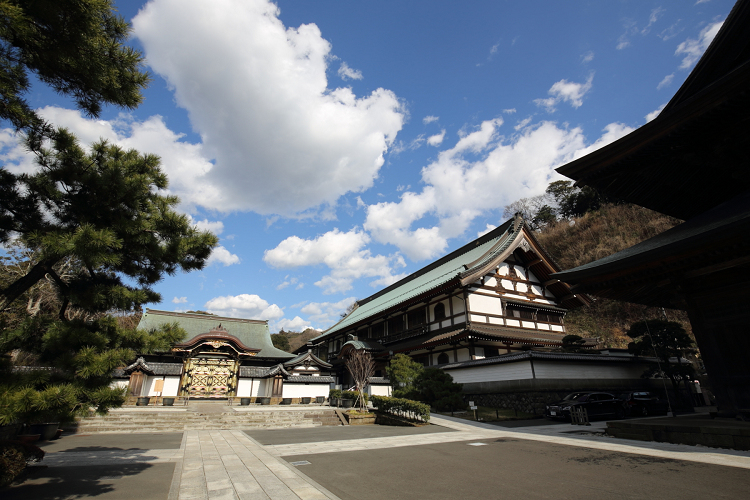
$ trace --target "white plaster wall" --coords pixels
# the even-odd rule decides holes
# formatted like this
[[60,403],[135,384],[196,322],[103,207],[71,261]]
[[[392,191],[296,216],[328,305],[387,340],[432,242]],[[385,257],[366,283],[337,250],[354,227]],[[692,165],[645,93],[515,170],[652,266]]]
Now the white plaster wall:
[[535,328],[535,323],[532,321],[521,321],[521,326],[527,328]]
[[[178,396],[180,377],[178,376],[148,376],[145,385],[148,389],[147,396]],[[164,380],[163,392],[160,393],[154,390],[155,384],[157,380]]]
[[474,294],[470,294],[470,312],[475,312],[480,313],[502,315],[502,306],[500,297],[489,297],[484,295]]
[[514,363],[509,363],[451,370],[447,371],[453,378],[456,383],[489,382],[494,381],[516,380],[531,379],[532,375],[531,365],[527,360]]
[[475,347],[475,359],[484,359],[485,356],[484,349],[483,347]]
[[643,365],[634,365],[627,363],[596,364],[582,363],[573,363],[549,361],[541,362],[537,359],[534,364],[536,376],[537,378],[572,379],[625,379],[630,378],[639,379],[645,368]]
[[520,321],[515,319],[506,319],[506,325],[509,326],[520,326]]
[[467,361],[471,359],[470,357],[469,350],[466,348],[462,348],[464,349],[459,349],[455,352],[457,352],[457,358],[459,362],[463,361]]
[[473,322],[486,323],[486,316],[482,316],[475,314],[470,314],[469,317],[470,317],[470,321]]
[[388,385],[369,385],[366,392],[371,395],[391,397],[391,387]]
[[261,392],[261,387],[264,386],[265,380],[263,379],[243,378],[238,379],[237,397],[263,397],[265,393]]
[[485,277],[485,282],[483,283],[487,286],[494,287],[497,285],[497,279],[493,276],[491,277]]
[[329,392],[329,383],[321,384],[317,384],[309,383],[308,385],[296,383],[284,383],[282,393],[284,398],[316,397],[321,396],[328,396]]
[[111,382],[110,385],[111,388],[120,388],[120,389],[124,388],[126,389],[129,385],[129,380],[125,379],[119,379]]
[[493,324],[497,324],[502,325],[504,324],[503,318],[489,317],[489,323]]
[[564,329],[562,325],[551,325],[551,330],[554,331],[564,331]]
[[455,297],[452,298],[453,305],[453,309],[454,315],[459,314],[465,312],[465,309],[464,302],[461,298]]

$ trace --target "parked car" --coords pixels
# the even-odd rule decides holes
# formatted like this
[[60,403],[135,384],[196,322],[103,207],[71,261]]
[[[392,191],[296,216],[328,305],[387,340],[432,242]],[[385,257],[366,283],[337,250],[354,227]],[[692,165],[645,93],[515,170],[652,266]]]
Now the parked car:
[[625,417],[625,410],[623,405],[623,401],[617,398],[612,393],[596,392],[576,392],[567,395],[564,399],[556,403],[546,406],[545,416],[549,418],[570,420],[571,409],[578,408],[585,408],[590,419],[613,417],[619,419]]
[[660,400],[658,396],[653,393],[645,391],[631,391],[621,394],[619,398],[623,402],[626,416],[634,416],[632,417],[655,415],[665,415],[668,410],[668,402]]

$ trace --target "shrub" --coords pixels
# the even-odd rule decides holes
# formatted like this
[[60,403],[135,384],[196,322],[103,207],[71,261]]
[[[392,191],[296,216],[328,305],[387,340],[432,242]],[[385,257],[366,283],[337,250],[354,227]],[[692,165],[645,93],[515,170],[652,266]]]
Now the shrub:
[[378,410],[408,418],[429,422],[430,416],[430,407],[426,404],[406,399],[381,396],[372,395],[371,399]]
[[0,442],[0,487],[8,485],[23,471],[27,464],[41,461],[44,456],[44,451],[35,446],[16,441]]
[[[341,391],[341,396],[339,396],[343,399],[350,399],[355,401],[357,400],[359,396],[359,392],[357,391]],[[364,400],[364,404],[366,405],[368,401],[368,395],[369,394],[365,393],[363,394]]]
[[333,400],[338,399],[342,397],[342,392],[344,391],[337,389],[331,389],[329,392],[329,400]]
[[415,386],[418,393],[418,399],[432,406],[441,411],[446,410],[452,411],[466,406],[461,396],[462,384],[454,383],[452,376],[448,373],[442,370],[434,368],[425,368],[415,380]]

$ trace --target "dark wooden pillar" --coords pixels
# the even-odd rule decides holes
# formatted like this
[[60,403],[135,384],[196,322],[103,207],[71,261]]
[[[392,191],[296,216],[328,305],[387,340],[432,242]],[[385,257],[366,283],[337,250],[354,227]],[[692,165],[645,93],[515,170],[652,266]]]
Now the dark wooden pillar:
[[691,280],[683,284],[683,295],[687,303],[687,309],[697,344],[707,371],[710,387],[716,397],[718,409],[721,413],[731,415],[750,410],[750,363],[748,359],[750,352],[750,266],[739,266]]

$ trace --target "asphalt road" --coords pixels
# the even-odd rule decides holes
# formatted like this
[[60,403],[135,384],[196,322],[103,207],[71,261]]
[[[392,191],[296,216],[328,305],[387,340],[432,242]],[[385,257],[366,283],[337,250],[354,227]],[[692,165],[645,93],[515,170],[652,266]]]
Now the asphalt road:
[[256,440],[263,445],[273,445],[299,443],[307,443],[356,439],[361,439],[433,433],[448,432],[453,432],[452,429],[435,425],[431,425],[416,427],[406,427],[371,425],[356,425],[354,426],[328,426],[309,428],[262,430],[252,430],[244,431],[247,435]]
[[298,455],[283,457],[289,462],[308,460],[311,465],[299,465],[299,470],[344,500],[425,499],[433,500],[467,498],[494,499],[630,499],[657,498],[686,500],[691,499],[746,499],[750,493],[750,470],[583,448],[510,438],[483,440],[484,446],[473,446],[465,442],[335,453]]

